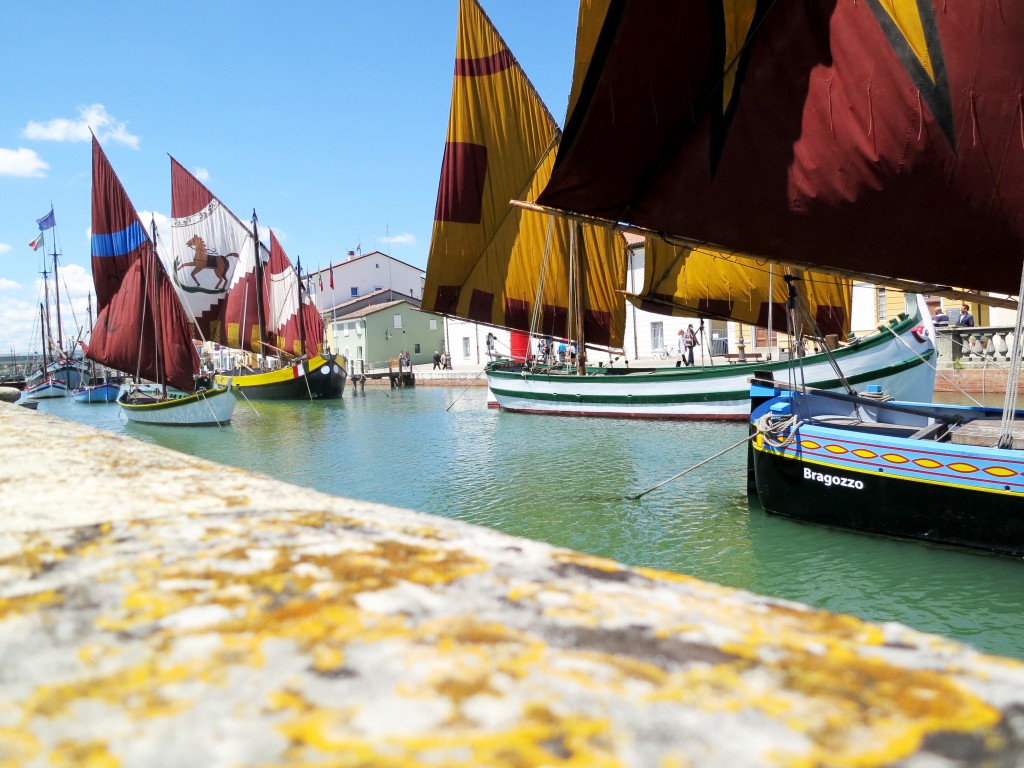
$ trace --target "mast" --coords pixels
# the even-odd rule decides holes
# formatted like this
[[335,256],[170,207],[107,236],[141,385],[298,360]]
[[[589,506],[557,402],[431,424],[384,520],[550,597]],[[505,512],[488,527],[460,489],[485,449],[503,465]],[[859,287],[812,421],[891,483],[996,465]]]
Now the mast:
[[301,258],[297,256],[297,286],[298,312],[300,331],[300,337],[301,351],[303,356],[307,356],[305,319],[304,315],[302,299],[302,285]]
[[46,345],[46,324],[44,320],[43,305],[41,302],[40,305],[41,334],[43,346],[41,351],[42,357],[41,369],[43,373],[43,380],[46,379],[47,360],[46,353],[47,346]]
[[155,277],[157,266],[155,217],[151,217],[151,234],[152,246],[149,250],[149,262],[146,279],[147,286],[146,293],[152,290],[153,294],[151,300],[153,311],[153,319],[156,369],[158,373],[158,377],[162,390],[162,399],[167,400],[167,380],[166,373],[163,367],[163,344],[160,307],[158,302],[159,296],[159,288]]
[[49,274],[46,268],[45,250],[44,252],[42,273],[43,277],[43,284],[45,308],[45,315],[41,317],[41,324],[43,331],[43,346],[42,350],[43,360],[43,368],[45,372],[47,361],[52,361],[52,347],[48,340],[52,337],[50,325],[50,312],[49,299],[48,280]]
[[577,374],[585,375],[586,367],[585,325],[584,321],[585,271],[583,267],[584,261],[581,254],[584,244],[582,224],[576,222],[573,227],[569,252],[572,263],[570,274],[575,276],[575,281],[570,277],[570,323],[575,325],[575,335],[577,339]]
[[266,358],[264,343],[266,334],[265,321],[264,293],[263,288],[264,282],[262,261],[261,257],[257,215],[254,207],[252,218],[252,222],[254,242],[255,268],[256,296],[258,328],[259,350]]
[[[90,336],[90,342],[93,328],[91,300],[91,290],[87,295],[87,313]],[[95,362],[90,357],[90,384],[94,383],[95,375]]]
[[59,278],[58,267],[58,254],[56,250],[56,236],[53,243],[53,252],[52,252],[54,268],[53,272],[54,276],[55,290],[55,302],[57,325],[58,347],[59,352],[62,358],[64,351],[63,351],[62,328],[60,308]]

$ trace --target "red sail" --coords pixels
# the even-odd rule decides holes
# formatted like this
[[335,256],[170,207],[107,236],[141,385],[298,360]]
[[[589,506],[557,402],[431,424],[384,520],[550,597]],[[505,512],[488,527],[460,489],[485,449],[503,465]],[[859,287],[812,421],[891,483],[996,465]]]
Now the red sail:
[[92,259],[94,282],[100,308],[88,347],[89,359],[152,381],[165,382],[185,391],[194,391],[194,375],[199,372],[199,358],[192,343],[187,316],[180,304],[170,280],[156,256],[150,239],[138,218],[136,211],[98,142],[93,138]]
[[663,234],[757,256],[971,289],[1015,293],[1019,280],[1024,228],[1024,4],[914,0],[744,2],[733,0],[624,2],[611,0],[576,104],[568,119],[552,178],[537,202],[555,208],[649,228]]
[[173,274],[182,300],[188,307],[202,336],[208,340],[262,354],[266,352],[260,342],[259,317],[254,235],[225,205],[172,157],[172,225],[171,238],[174,257]]
[[[294,267],[272,230],[270,236],[270,258],[264,270],[264,303],[267,313],[267,329],[270,344],[292,356],[319,354],[324,332],[324,324],[312,301],[301,285]],[[300,290],[302,303],[300,318],[299,303]]]

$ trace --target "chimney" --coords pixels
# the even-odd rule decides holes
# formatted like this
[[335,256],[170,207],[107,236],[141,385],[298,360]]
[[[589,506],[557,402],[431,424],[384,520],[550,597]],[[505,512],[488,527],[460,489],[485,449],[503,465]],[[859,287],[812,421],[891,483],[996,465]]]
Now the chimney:
[[347,253],[347,259],[350,260],[354,259],[355,255],[355,251],[350,249]]

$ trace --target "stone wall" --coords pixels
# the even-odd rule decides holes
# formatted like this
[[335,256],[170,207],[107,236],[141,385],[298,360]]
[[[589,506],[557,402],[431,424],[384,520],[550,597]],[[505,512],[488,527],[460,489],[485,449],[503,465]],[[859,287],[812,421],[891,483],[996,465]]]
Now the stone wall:
[[415,766],[949,766],[1020,765],[1024,762],[1024,665],[897,625],[877,625],[668,573],[641,569],[419,513],[333,497],[0,403],[0,766]]

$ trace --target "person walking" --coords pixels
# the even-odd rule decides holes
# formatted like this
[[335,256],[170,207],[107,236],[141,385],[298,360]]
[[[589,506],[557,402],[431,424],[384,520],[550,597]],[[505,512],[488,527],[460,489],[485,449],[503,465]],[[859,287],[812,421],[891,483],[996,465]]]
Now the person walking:
[[694,366],[694,347],[699,345],[695,331],[692,324],[688,324],[687,330],[684,335],[684,340],[685,354],[684,361],[687,367]]
[[435,351],[433,357],[433,369],[431,370],[436,370],[441,368],[441,356],[439,351]]

